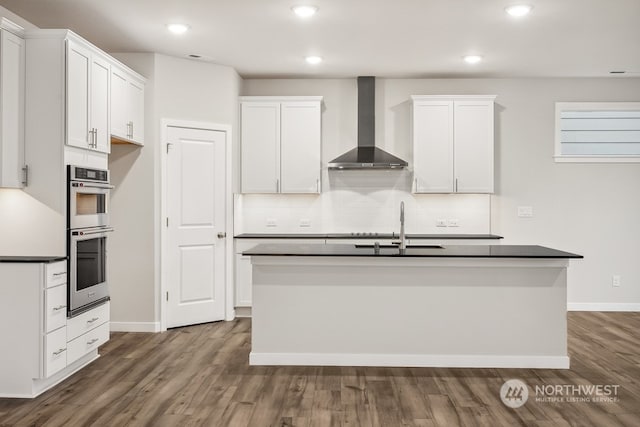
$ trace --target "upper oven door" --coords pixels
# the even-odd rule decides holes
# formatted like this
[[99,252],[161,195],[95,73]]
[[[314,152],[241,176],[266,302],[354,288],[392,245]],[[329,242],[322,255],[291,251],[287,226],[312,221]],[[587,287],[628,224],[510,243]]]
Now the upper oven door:
[[112,186],[107,184],[71,181],[69,191],[69,229],[109,226],[109,193]]

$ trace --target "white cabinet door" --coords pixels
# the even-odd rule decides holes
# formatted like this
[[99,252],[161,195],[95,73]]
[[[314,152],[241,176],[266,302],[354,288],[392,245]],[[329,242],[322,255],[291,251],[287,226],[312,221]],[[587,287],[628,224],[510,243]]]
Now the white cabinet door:
[[94,132],[94,141],[93,148],[98,151],[105,153],[110,153],[110,139],[109,116],[110,107],[109,100],[110,64],[104,59],[96,55],[92,55],[90,81],[90,125]]
[[112,67],[111,76],[111,134],[119,138],[128,138],[129,129],[128,128],[128,104],[127,100],[128,94],[128,83],[126,75],[123,71],[116,67]]
[[320,193],[321,147],[321,114],[319,102],[282,102],[281,107],[281,170],[280,174],[281,180],[280,192],[285,193]]
[[492,100],[463,100],[454,102],[454,133],[455,137],[454,152],[454,170],[456,182],[455,189],[457,193],[492,193],[494,188],[494,104]]
[[243,102],[241,108],[241,161],[242,193],[279,193],[280,186],[280,102]]
[[454,191],[453,157],[454,153],[454,135],[453,131],[454,113],[453,102],[445,100],[415,102],[413,116],[414,178],[414,192],[419,193],[450,193]]
[[139,144],[144,145],[144,84],[141,83],[134,80],[129,80],[127,89],[128,91],[129,112],[130,130],[130,139]]
[[89,50],[69,40],[67,43],[67,144],[81,148],[89,148],[93,142],[93,138],[90,125],[89,107],[91,55]]
[[25,44],[23,39],[5,30],[1,30],[0,39],[0,167],[0,187],[10,187],[19,188],[24,186],[23,172],[25,151],[24,144],[24,94],[25,60]]
[[117,138],[140,145],[144,145],[144,84],[123,70],[112,65],[111,78],[111,134]]

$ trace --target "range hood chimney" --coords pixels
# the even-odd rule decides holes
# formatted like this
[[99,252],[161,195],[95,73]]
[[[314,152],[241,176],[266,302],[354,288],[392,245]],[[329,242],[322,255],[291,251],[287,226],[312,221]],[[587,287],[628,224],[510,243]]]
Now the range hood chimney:
[[360,76],[357,78],[358,92],[358,136],[357,147],[334,159],[328,165],[328,169],[399,169],[407,166],[407,162],[375,147],[375,77],[369,76]]

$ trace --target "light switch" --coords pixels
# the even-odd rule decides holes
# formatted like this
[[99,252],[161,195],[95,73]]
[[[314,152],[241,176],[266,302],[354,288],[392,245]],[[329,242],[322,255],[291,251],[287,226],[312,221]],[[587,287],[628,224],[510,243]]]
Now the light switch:
[[436,227],[446,227],[447,225],[447,220],[445,219],[437,219],[436,222]]
[[459,227],[459,219],[455,218],[456,219],[449,219],[447,223],[447,226],[450,227]]
[[267,218],[266,221],[266,226],[269,227],[277,227],[277,220],[273,218]]

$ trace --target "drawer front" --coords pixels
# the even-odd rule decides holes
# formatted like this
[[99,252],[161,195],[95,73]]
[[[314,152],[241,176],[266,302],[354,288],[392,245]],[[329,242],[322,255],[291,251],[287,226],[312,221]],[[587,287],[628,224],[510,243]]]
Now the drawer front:
[[94,350],[109,340],[109,323],[103,323],[103,324],[69,342],[67,345],[68,346],[67,363],[70,364],[81,358],[81,357]]
[[91,310],[74,317],[67,320],[67,340],[71,341],[83,334],[109,321],[110,309],[110,304],[108,302]]
[[67,319],[67,285],[60,285],[56,287],[46,289],[45,294],[46,307],[45,320],[45,332],[48,333],[66,325]]
[[60,261],[53,263],[45,264],[45,287],[48,288],[67,283],[67,265],[66,261]]
[[44,369],[44,378],[49,377],[67,366],[67,351],[66,328],[62,328],[46,335],[44,339],[45,340]]

